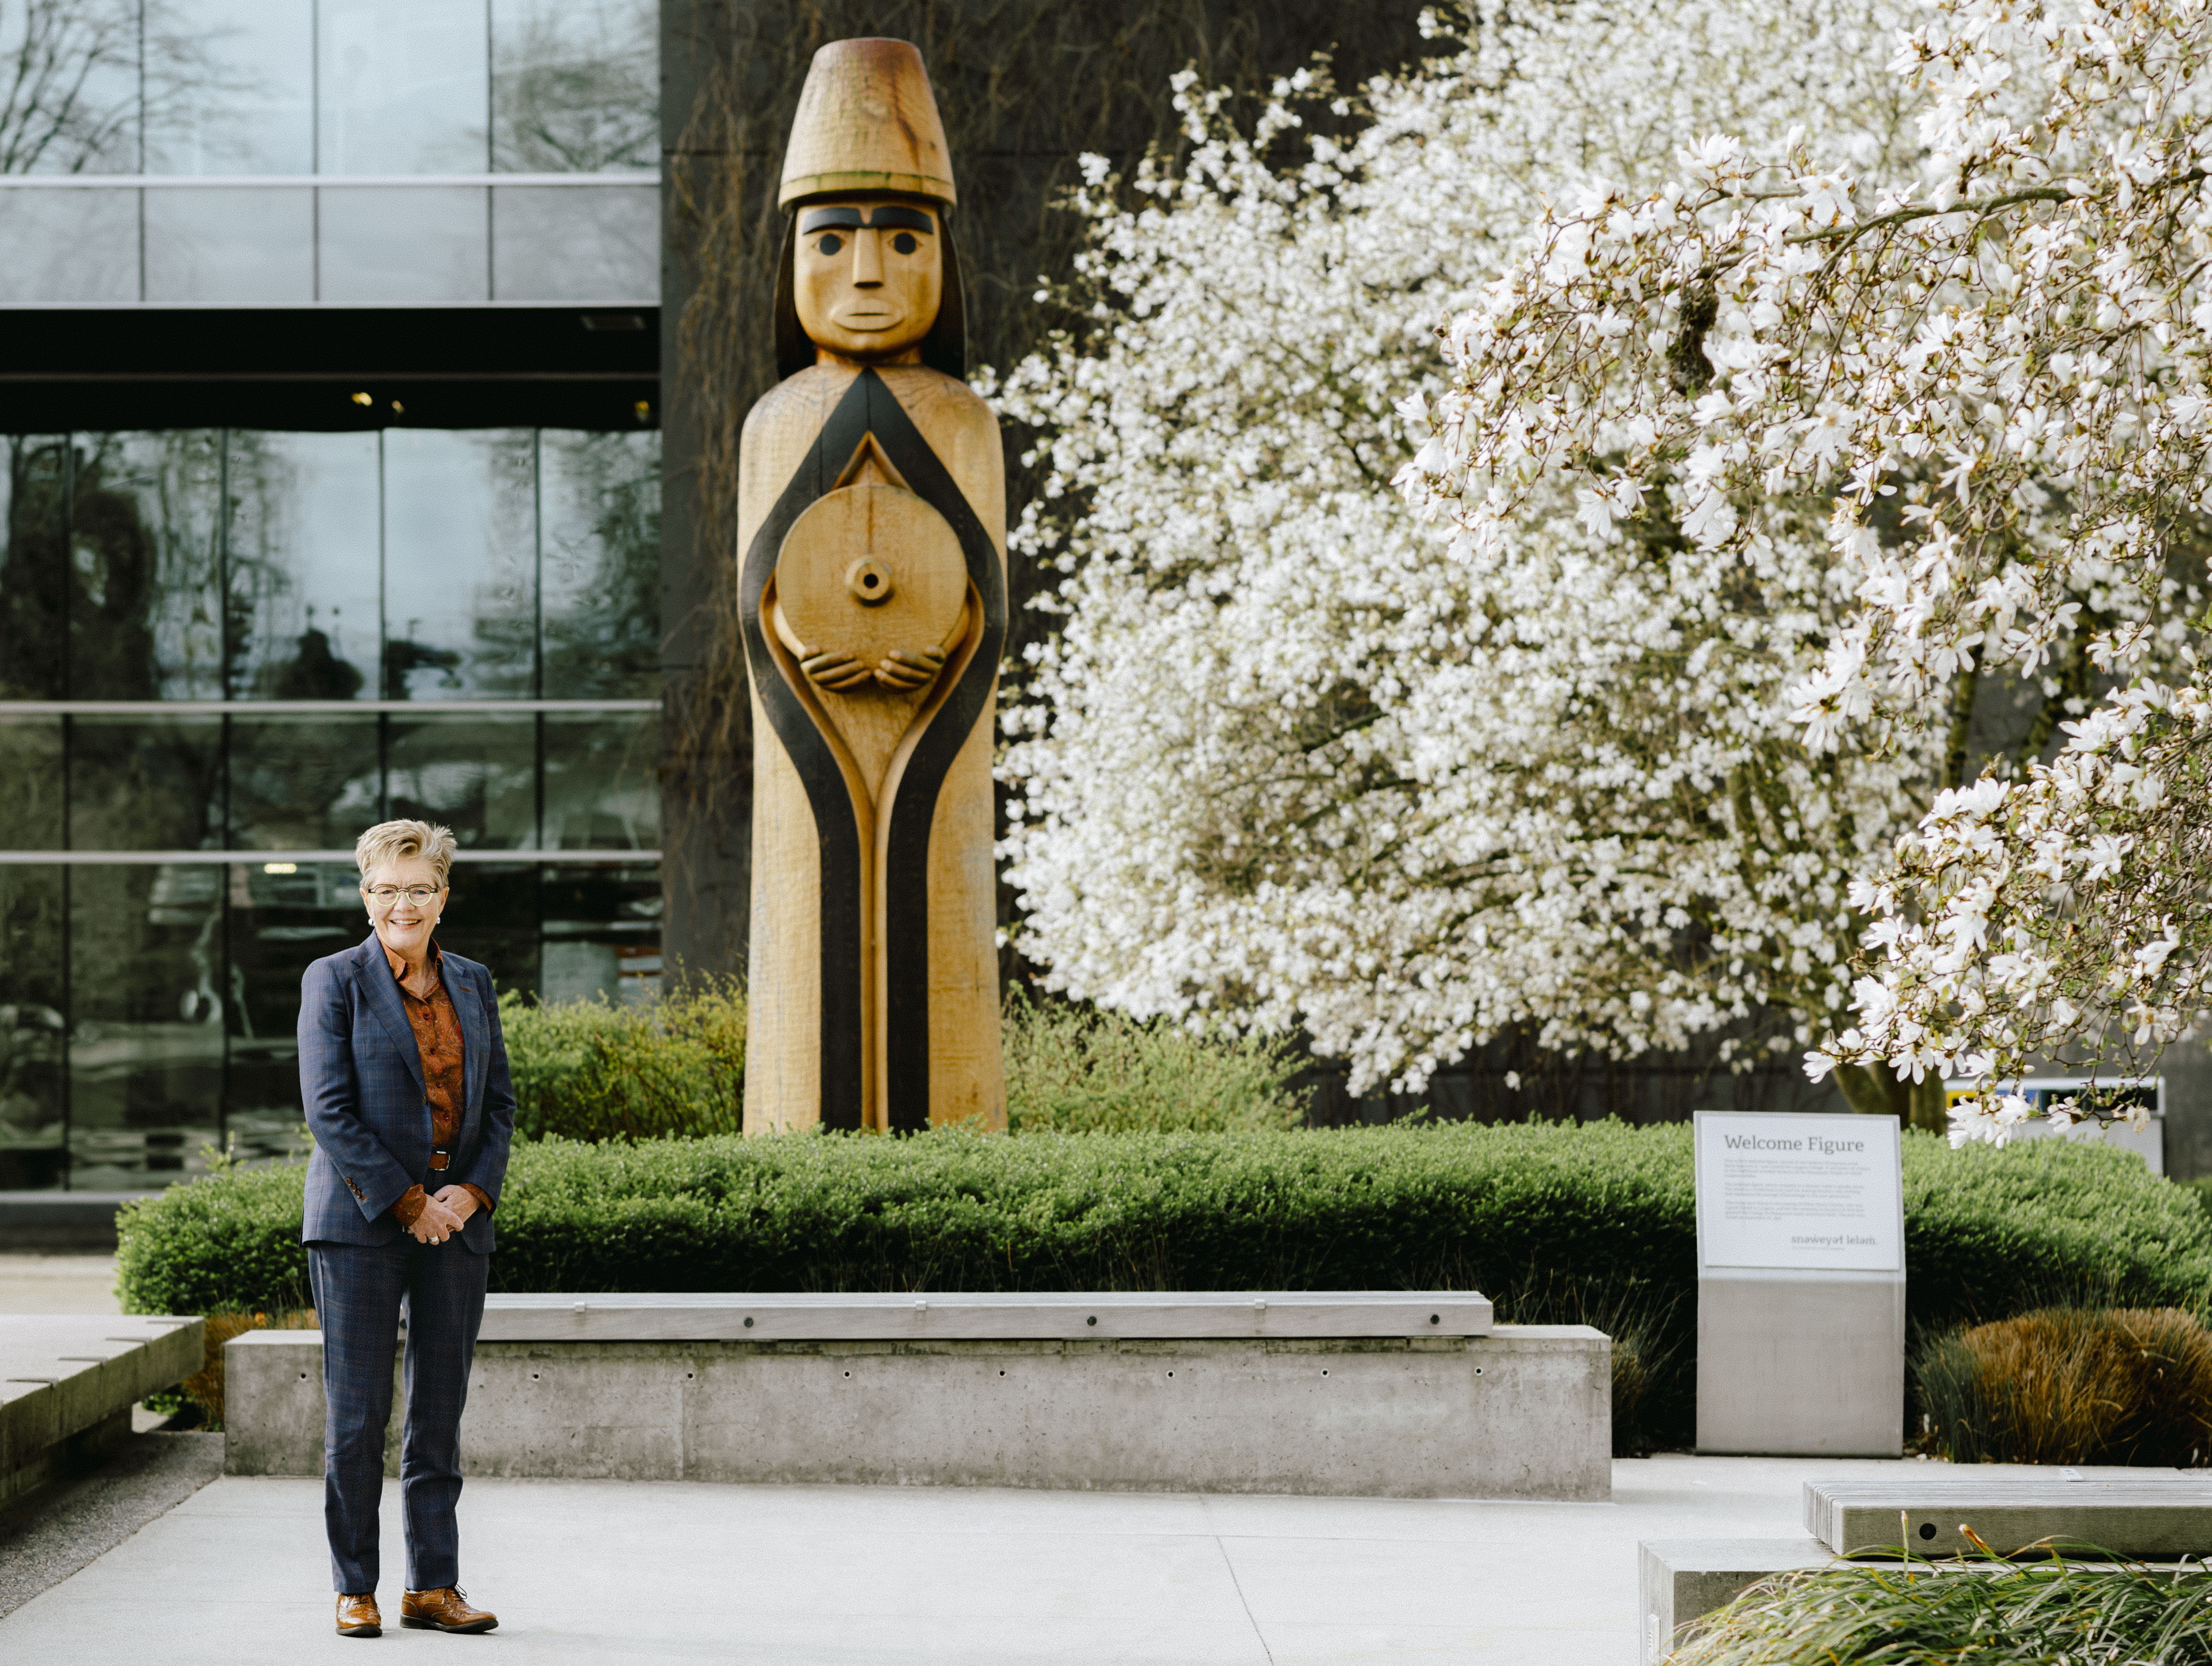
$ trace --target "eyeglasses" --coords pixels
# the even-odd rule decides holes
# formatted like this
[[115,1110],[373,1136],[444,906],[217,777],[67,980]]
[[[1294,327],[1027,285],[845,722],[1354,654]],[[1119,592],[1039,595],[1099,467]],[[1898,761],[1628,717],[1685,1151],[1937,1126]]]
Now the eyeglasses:
[[402,888],[388,885],[362,888],[363,893],[374,906],[380,909],[390,909],[403,894],[407,900],[417,907],[424,906],[439,894],[441,888],[416,886]]

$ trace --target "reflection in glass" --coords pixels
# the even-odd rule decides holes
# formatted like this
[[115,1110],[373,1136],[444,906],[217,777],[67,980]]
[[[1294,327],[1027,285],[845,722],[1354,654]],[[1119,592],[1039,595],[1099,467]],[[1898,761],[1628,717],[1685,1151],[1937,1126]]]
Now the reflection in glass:
[[69,843],[75,850],[177,851],[221,848],[221,718],[208,717],[115,717],[85,715],[70,719],[69,740]]
[[51,1187],[60,1181],[64,1154],[64,870],[58,866],[0,865],[0,937],[9,951],[0,957],[0,1190]]
[[65,509],[69,441],[65,436],[9,436],[7,440],[5,547],[0,553],[0,700],[63,699],[67,605]]
[[314,204],[313,190],[264,187],[210,188],[147,189],[145,195],[145,299],[150,302],[283,306],[307,304],[314,300]]
[[63,719],[10,715],[0,706],[0,850],[21,851],[64,848]]
[[380,820],[378,721],[374,716],[335,718],[240,715],[231,720],[229,746],[230,850],[349,850],[361,833]]
[[303,1114],[298,1085],[296,1028],[301,976],[309,962],[361,942],[369,930],[353,863],[240,864],[228,869],[229,967],[228,979],[228,1066],[225,1100],[226,1135],[237,1155],[245,1160],[293,1155],[301,1149]]
[[484,964],[491,972],[497,993],[516,991],[530,996],[538,992],[538,873],[535,865],[463,862],[454,866],[450,879],[451,894],[436,937],[440,946]]
[[319,0],[319,171],[325,173],[374,174],[481,173],[488,167],[488,21],[483,0]]
[[628,433],[547,431],[541,435],[539,500],[542,522],[544,696],[562,699],[652,697],[659,692],[659,434],[652,431]]
[[[49,0],[0,10],[0,56],[13,70],[7,124],[0,131],[0,172],[15,173],[129,173],[136,170],[138,154],[142,52],[154,70],[148,85],[167,90],[180,78],[176,44],[158,30],[148,39],[141,0]],[[193,55],[187,45],[182,55],[188,64]]]
[[534,446],[530,431],[452,432],[394,428],[385,432],[385,698],[416,700],[478,696],[526,698],[536,694]]
[[656,185],[499,186],[492,191],[494,298],[498,300],[658,302],[659,207]]
[[140,866],[79,866],[70,875],[70,1184],[73,1190],[142,1189],[150,1178],[200,1166],[199,1148],[217,1139],[224,1059],[221,986],[222,970],[222,868],[210,863]]
[[463,849],[505,850],[531,849],[536,846],[536,718],[505,716],[452,716],[388,718],[386,801],[390,818],[417,818],[447,825]]
[[489,295],[486,195],[483,187],[331,187],[319,191],[319,244],[318,300],[360,305],[482,302]]
[[585,717],[549,713],[545,718],[545,798],[544,848],[550,850],[657,849],[659,837],[659,798],[657,774],[660,713],[649,712]]
[[233,636],[230,699],[337,700],[374,696],[380,642],[379,608],[379,439],[374,433],[313,433],[233,431],[229,435],[228,557]]
[[138,192],[126,189],[19,187],[0,190],[0,271],[5,274],[5,297],[9,303],[67,302],[82,305],[139,301]]
[[[147,115],[146,173],[189,175],[310,173],[313,168],[313,0],[178,0],[148,11],[153,35],[171,37],[170,97],[151,100]],[[163,77],[153,70],[149,82],[158,88]],[[189,64],[181,50],[190,42]]]
[[661,969],[659,928],[662,899],[657,867],[647,864],[635,867],[589,866],[545,869],[541,880],[541,998],[547,1002],[604,997],[611,1002],[645,1004],[659,990]]
[[593,172],[617,168],[652,168],[659,166],[658,18],[654,0],[491,0],[494,64],[492,168],[502,172]]
[[220,555],[216,534],[221,491],[220,439],[210,431],[77,435],[70,536],[71,644],[70,696],[78,700],[221,698]]

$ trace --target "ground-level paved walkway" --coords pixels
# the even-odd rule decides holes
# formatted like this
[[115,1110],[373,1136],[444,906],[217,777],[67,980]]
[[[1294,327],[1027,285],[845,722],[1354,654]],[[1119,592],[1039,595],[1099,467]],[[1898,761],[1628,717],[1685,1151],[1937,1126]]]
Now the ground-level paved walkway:
[[1636,1542],[1647,1537],[1802,1535],[1802,1481],[1819,1475],[1874,1475],[1903,1466],[1868,1462],[1664,1457],[1616,1463],[1614,1501],[1601,1505],[1051,1493],[989,1490],[471,1480],[462,1503],[464,1586],[502,1620],[492,1636],[465,1639],[397,1628],[404,1573],[396,1483],[385,1491],[386,1635],[373,1644],[334,1636],[318,1481],[225,1477],[206,1486],[70,1578],[0,1620],[0,1661],[192,1663],[487,1657],[504,1663],[735,1662],[817,1666],[1136,1663],[1224,1666],[1387,1662],[1515,1662],[1516,1666],[1628,1666],[1636,1659]]

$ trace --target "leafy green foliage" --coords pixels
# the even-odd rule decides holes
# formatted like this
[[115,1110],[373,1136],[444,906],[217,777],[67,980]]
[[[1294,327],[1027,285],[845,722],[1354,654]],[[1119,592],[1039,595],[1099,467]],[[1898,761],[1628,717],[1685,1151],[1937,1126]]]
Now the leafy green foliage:
[[536,1005],[511,991],[501,999],[501,1018],[517,1101],[517,1136],[524,1140],[557,1136],[585,1141],[737,1133],[740,1128],[748,1003],[737,982],[694,977],[646,1007],[615,1006],[601,997]]
[[2132,1566],[2087,1566],[2063,1561],[2010,1564],[1990,1562],[1869,1564],[1785,1575],[1755,1584],[1711,1618],[1703,1634],[1668,1657],[1669,1666],[1928,1666],[1984,1662],[1995,1666],[2069,1666],[2076,1662],[2125,1662],[2130,1666],[2204,1666],[2212,1661],[2212,1578]]
[[1144,1023],[1121,1014],[1059,1003],[1038,1004],[1017,990],[1007,1003],[1003,1027],[1009,1130],[1013,1132],[1203,1131],[1292,1127],[1304,1119],[1304,1099],[1290,1085],[1305,1062],[1289,1039],[1192,1032],[1166,1017]]
[[[905,1139],[803,1135],[588,1143],[556,1136],[516,1148],[497,1215],[494,1288],[522,1291],[1480,1288],[1507,1322],[1590,1322],[1622,1339],[1623,1448],[1686,1444],[1691,1428],[1696,1239],[1689,1129],[1602,1124],[1447,1124],[1315,1130],[988,1136],[948,1130]],[[2049,1306],[2051,1287],[2098,1288],[2116,1306],[2188,1306],[2212,1283],[2212,1226],[2193,1201],[2125,1154],[2055,1141],[1953,1153],[1941,1139],[1912,1134],[1905,1142],[1909,1303],[1923,1331]],[[129,1311],[271,1310],[301,1306],[301,1170],[214,1174],[124,1212],[118,1273]]]

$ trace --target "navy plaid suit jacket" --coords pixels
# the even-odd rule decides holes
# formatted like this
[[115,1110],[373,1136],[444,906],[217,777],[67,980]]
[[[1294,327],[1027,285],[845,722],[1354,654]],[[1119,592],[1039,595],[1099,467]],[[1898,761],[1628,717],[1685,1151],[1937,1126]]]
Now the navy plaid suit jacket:
[[[508,1158],[516,1106],[490,974],[482,964],[442,951],[441,972],[464,1033],[465,1104],[452,1166],[433,1175],[431,1118],[420,1055],[396,981],[378,938],[372,934],[361,946],[313,962],[303,975],[297,1054],[307,1119],[315,1143],[306,1180],[302,1241],[376,1245],[392,1242],[403,1230],[386,1211],[412,1185],[475,1184],[496,1206]],[[491,1210],[471,1215],[459,1237],[467,1250],[487,1255],[495,1247]]]

